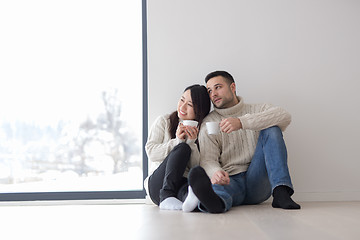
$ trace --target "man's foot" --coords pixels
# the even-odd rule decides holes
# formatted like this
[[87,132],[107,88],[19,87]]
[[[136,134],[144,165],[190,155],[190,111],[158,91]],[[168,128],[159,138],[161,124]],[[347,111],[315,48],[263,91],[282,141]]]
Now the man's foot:
[[301,207],[301,206],[292,200],[287,186],[279,186],[275,188],[273,192],[273,200],[272,205],[274,208],[291,209],[300,209]]
[[183,203],[178,199],[174,197],[170,197],[165,199],[160,203],[159,208],[162,210],[181,210],[182,208]]
[[191,186],[188,186],[188,194],[182,206],[182,210],[185,212],[191,212],[198,206],[199,202],[199,200],[194,193]]
[[201,204],[205,207],[208,212],[213,213],[220,213],[224,212],[225,209],[224,204],[222,200],[214,191],[210,180],[205,171],[202,167],[198,166],[193,168],[192,168],[189,173],[188,180],[189,178],[189,183],[193,191],[196,196],[200,201]]

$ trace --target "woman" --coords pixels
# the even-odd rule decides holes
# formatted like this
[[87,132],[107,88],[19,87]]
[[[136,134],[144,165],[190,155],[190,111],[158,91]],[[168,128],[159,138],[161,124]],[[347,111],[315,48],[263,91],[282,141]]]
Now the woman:
[[[179,101],[175,112],[157,118],[151,128],[145,148],[148,158],[153,165],[151,169],[152,174],[145,180],[144,184],[147,194],[156,205],[159,205],[160,209],[175,210],[181,210],[183,202],[188,194],[188,186],[187,175],[190,168],[199,165],[200,157],[197,142],[197,138],[200,126],[203,120],[210,110],[210,100],[205,86],[193,85],[185,89]],[[198,127],[184,126],[182,120],[194,120],[198,122]]]

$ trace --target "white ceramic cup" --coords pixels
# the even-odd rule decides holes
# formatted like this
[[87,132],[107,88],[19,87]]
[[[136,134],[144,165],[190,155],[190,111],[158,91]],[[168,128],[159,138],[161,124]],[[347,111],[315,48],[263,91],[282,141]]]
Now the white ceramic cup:
[[184,126],[188,126],[197,127],[198,126],[198,122],[194,120],[183,120],[182,122]]
[[213,135],[219,134],[220,133],[220,129],[219,122],[207,122],[206,125],[208,134]]

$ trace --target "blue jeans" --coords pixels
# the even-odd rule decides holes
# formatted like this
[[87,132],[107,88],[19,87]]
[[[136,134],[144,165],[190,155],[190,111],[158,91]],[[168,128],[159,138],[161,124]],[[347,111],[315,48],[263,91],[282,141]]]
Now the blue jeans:
[[266,200],[270,197],[272,192],[275,187],[282,185],[288,186],[290,189],[290,194],[293,194],[293,189],[287,163],[287,152],[282,133],[279,127],[275,126],[261,131],[258,140],[255,152],[247,171],[231,176],[230,177],[230,185],[222,185],[214,184],[213,188],[215,192],[225,203],[225,211],[227,211],[233,206],[253,204],[258,204]]

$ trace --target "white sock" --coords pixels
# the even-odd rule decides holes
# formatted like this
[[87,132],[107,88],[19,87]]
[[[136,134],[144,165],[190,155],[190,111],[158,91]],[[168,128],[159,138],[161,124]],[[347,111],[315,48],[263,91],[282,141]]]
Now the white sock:
[[199,204],[199,200],[194,193],[191,187],[192,186],[188,186],[188,195],[185,200],[182,206],[182,210],[185,212],[190,212],[194,210],[198,205]]
[[165,199],[160,203],[159,208],[162,210],[180,210],[182,209],[182,205],[183,203],[178,199],[174,197],[170,197]]

